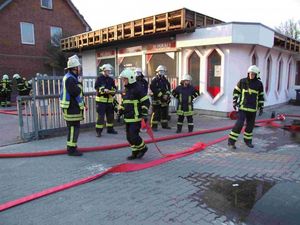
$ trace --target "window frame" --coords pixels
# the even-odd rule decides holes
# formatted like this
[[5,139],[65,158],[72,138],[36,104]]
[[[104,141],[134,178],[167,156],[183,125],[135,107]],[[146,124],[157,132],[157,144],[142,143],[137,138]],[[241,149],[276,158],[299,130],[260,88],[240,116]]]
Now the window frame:
[[[34,45],[35,45],[35,34],[34,25],[33,23],[25,22],[20,22],[20,28],[21,44]],[[30,42],[29,42],[25,40],[24,39],[24,34],[23,36],[24,32],[23,34],[24,30],[24,27],[21,25],[26,25],[24,24],[31,25],[32,29],[32,40],[34,41]]]
[[47,0],[48,2],[49,4],[50,2],[50,6],[47,6],[43,5],[43,1],[45,0],[40,0],[41,9],[42,8],[52,10],[53,8],[53,0]]
[[60,40],[62,37],[63,32],[62,34],[63,31],[61,27],[54,26],[50,26],[50,31],[51,45],[55,46],[59,46],[59,44],[57,45],[55,45],[54,41],[53,43],[53,39],[54,35],[57,33],[53,34],[55,33],[52,33],[52,29],[55,28],[56,29],[60,29],[61,33],[60,34]]

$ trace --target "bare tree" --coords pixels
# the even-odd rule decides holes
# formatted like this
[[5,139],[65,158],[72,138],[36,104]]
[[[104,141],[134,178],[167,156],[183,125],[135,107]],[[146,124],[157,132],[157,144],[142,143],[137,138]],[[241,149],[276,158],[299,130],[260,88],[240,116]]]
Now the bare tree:
[[275,27],[275,30],[285,35],[295,39],[300,40],[300,20],[296,21],[294,19],[290,19],[286,21],[281,23],[278,27]]

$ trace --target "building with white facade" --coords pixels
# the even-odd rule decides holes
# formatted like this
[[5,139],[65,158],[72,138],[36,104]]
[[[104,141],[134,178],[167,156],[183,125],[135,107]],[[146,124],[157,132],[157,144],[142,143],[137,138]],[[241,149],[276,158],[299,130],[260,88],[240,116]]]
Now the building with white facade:
[[219,20],[185,9],[161,14],[78,35],[62,40],[62,50],[67,51],[75,51],[81,56],[84,76],[97,76],[99,67],[105,63],[109,63],[115,66],[114,74],[118,75],[126,67],[141,67],[145,75],[151,78],[155,75],[155,68],[161,64],[166,66],[168,70],[168,77],[174,89],[184,74],[190,74],[193,78],[193,85],[199,88],[201,94],[194,104],[194,108],[207,111],[226,112],[232,111],[232,92],[239,79],[247,76],[247,70],[250,65],[255,64],[261,69],[261,77],[265,90],[265,107],[287,102],[291,99],[296,97],[296,89],[300,89],[300,42],[280,34],[272,29],[260,23],[251,23],[237,22],[225,23]]

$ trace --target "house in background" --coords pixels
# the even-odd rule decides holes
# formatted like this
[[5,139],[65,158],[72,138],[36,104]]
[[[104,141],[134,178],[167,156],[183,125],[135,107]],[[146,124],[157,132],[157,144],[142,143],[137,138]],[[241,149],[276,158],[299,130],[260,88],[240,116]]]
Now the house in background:
[[49,60],[49,55],[47,51],[47,47],[51,41],[51,37],[64,37],[91,30],[91,28],[70,0],[0,0],[0,19],[1,23],[0,30],[0,75],[7,74],[12,78],[13,74],[17,73],[25,77],[30,78],[38,73],[59,75],[59,71],[55,71],[52,67],[46,65],[47,60]]
[[88,32],[62,39],[61,44],[62,51],[79,51],[82,57],[83,76],[97,75],[99,66],[105,63],[114,64],[116,77],[126,67],[141,67],[146,75],[150,78],[154,76],[156,67],[161,64],[166,66],[168,70],[168,77],[173,88],[178,84],[184,74],[190,74],[193,79],[192,83],[199,88],[201,94],[194,104],[195,108],[207,113],[217,112],[222,114],[232,111],[232,92],[239,79],[246,77],[248,66],[255,64],[260,68],[261,72],[260,76],[265,88],[265,105],[270,106],[287,102],[296,96],[295,89],[300,89],[300,41],[287,37],[260,23],[229,22],[229,23],[183,8],[182,9],[151,16],[98,30]]

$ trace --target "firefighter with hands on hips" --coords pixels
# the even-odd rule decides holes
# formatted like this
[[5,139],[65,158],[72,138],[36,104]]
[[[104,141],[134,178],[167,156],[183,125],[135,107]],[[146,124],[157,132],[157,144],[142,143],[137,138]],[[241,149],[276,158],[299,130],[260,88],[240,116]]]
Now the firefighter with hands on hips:
[[175,88],[172,92],[172,94],[177,100],[178,98],[177,112],[176,112],[178,116],[177,127],[176,133],[181,133],[184,119],[184,117],[187,117],[188,125],[188,132],[192,132],[194,127],[193,120],[193,100],[199,96],[199,93],[191,84],[192,77],[187,74],[182,77],[182,79],[180,85]]
[[237,85],[234,89],[233,94],[233,104],[234,110],[238,110],[238,118],[232,130],[229,135],[228,146],[233,149],[236,149],[235,143],[244,125],[244,121],[246,120],[246,127],[244,133],[244,142],[249,148],[253,148],[252,139],[253,134],[252,132],[255,124],[255,120],[257,111],[258,111],[259,116],[263,114],[264,100],[264,90],[262,82],[260,80],[260,69],[255,65],[253,65],[248,68],[248,72],[247,77],[240,80]]
[[67,66],[67,73],[64,75],[62,85],[60,97],[60,106],[62,109],[64,118],[67,124],[68,130],[67,143],[67,147],[68,155],[73,156],[80,156],[83,154],[77,150],[77,141],[79,136],[80,126],[80,121],[84,119],[83,115],[84,105],[83,91],[81,73],[81,65],[78,56],[74,55],[68,59]]
[[136,79],[138,83],[142,86],[144,91],[147,96],[148,93],[148,82],[144,77],[143,72],[142,74],[142,69],[140,68],[136,68],[135,71],[136,75]]
[[122,95],[122,101],[121,105],[119,109],[119,115],[123,115],[126,127],[126,136],[132,150],[132,154],[126,158],[129,160],[139,159],[142,158],[148,149],[143,140],[139,134],[141,126],[141,122],[142,118],[146,119],[148,115],[148,111],[150,104],[149,97],[145,93],[142,86],[136,81],[136,74],[132,69],[126,68],[121,72],[120,77],[121,78],[125,88],[125,92]]
[[0,82],[0,103],[2,107],[10,107],[11,105],[11,94],[12,90],[11,85],[11,80],[9,80],[9,76],[6,74],[4,74],[1,81]]
[[161,122],[162,128],[165,129],[170,129],[172,128],[168,126],[168,120],[169,114],[168,116],[169,109],[168,109],[170,101],[170,97],[171,93],[170,89],[170,84],[168,80],[167,80],[165,76],[167,71],[166,67],[162,65],[159,65],[156,70],[157,75],[156,76],[156,77],[152,79],[150,86],[150,88],[152,92],[152,108],[153,114],[154,114],[151,122],[151,126],[153,130],[153,131],[157,131],[158,123]]
[[113,134],[117,134],[117,131],[114,130],[114,98],[116,91],[116,86],[114,80],[110,75],[113,68],[110,64],[105,64],[101,67],[103,71],[101,75],[97,77],[95,84],[96,96],[96,106],[97,114],[96,131],[97,137],[100,137],[104,127],[105,117],[106,115],[106,123],[107,133]]

